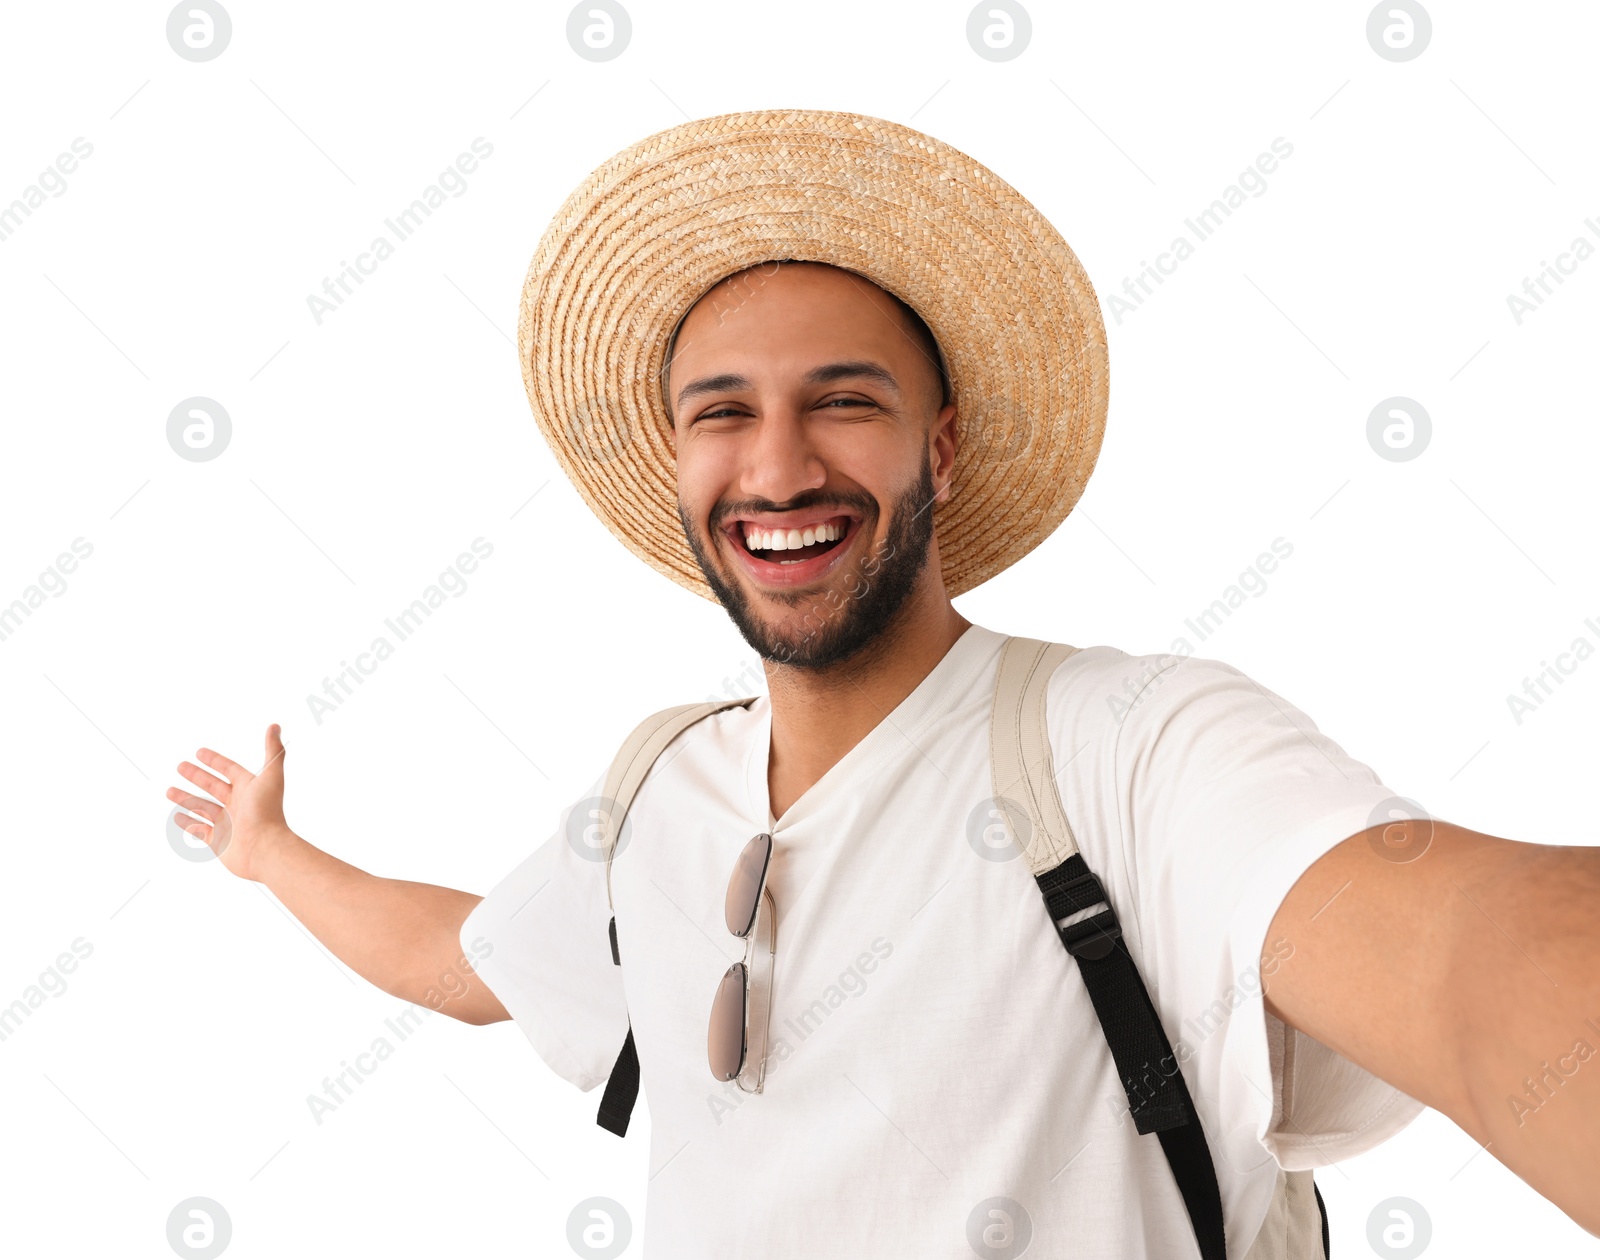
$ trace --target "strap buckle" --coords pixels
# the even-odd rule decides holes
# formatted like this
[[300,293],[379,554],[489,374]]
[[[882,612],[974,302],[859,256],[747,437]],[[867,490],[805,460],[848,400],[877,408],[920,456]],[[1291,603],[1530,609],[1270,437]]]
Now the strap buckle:
[[1076,957],[1094,960],[1102,959],[1109,955],[1122,935],[1122,930],[1113,910],[1108,910],[1059,930],[1063,942],[1069,953]]
[[1061,908],[1066,916],[1099,903],[1107,905],[1105,910],[1064,927],[1059,927],[1058,932],[1066,949],[1075,957],[1098,960],[1108,956],[1123,933],[1119,921],[1097,877],[1091,871],[1062,883],[1048,898],[1052,911]]

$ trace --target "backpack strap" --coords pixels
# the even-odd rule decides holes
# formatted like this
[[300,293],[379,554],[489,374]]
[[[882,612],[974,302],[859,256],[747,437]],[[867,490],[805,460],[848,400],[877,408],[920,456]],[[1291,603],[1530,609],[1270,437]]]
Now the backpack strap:
[[[749,705],[756,697],[677,706],[650,715],[633,730],[613,760],[604,781],[601,810],[596,812],[605,852],[605,870],[608,904],[613,912],[608,928],[614,965],[621,965],[611,887],[611,868],[623,822],[638,789],[665,747],[686,729],[707,716],[732,707]],[[630,1020],[628,1032],[608,1080],[598,1109],[597,1124],[621,1137],[625,1135],[638,1092],[641,1073]]]
[[1063,808],[1055,776],[1045,712],[1047,688],[1055,668],[1078,648],[1011,636],[1002,647],[991,720],[991,770],[994,798],[1013,839],[1021,847],[1065,948],[1075,958],[1123,1084],[1138,1133],[1157,1133],[1193,1225],[1203,1260],[1226,1260],[1220,1192],[1204,1135],[1177,1061],[1123,937],[1120,925],[1103,887],[1081,856]]

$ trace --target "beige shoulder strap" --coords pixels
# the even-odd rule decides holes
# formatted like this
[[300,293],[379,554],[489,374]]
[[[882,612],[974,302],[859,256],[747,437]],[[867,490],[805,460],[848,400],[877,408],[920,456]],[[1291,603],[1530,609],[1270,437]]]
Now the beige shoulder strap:
[[993,796],[1005,819],[1010,834],[1023,849],[1032,876],[1054,868],[1079,851],[1058,791],[1046,721],[1045,703],[1048,683],[1056,667],[1079,649],[1072,646],[1019,637],[1009,637],[1002,648],[991,722],[991,768]]
[[757,697],[682,705],[657,712],[644,720],[630,734],[613,760],[604,782],[601,799],[608,804],[602,809],[608,903],[611,907],[611,865],[622,824],[638,788],[665,747],[691,725],[712,714],[732,707],[749,705]]

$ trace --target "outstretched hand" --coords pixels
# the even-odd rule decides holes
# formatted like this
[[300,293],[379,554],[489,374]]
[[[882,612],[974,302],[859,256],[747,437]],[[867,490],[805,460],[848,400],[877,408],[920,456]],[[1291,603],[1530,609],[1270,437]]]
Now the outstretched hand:
[[260,879],[265,853],[289,834],[283,811],[285,749],[277,723],[266,730],[264,765],[254,774],[238,763],[208,748],[200,748],[196,755],[214,774],[188,761],[178,764],[178,772],[215,800],[171,786],[165,796],[194,817],[177,816],[184,831],[206,842],[228,870],[243,879]]

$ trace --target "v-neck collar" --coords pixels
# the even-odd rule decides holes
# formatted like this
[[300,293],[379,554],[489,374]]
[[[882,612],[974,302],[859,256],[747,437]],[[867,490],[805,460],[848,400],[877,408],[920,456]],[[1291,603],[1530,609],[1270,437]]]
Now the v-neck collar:
[[750,818],[776,836],[813,814],[828,797],[871,774],[916,739],[933,719],[948,709],[952,693],[962,693],[974,675],[997,655],[1006,636],[975,624],[971,624],[911,692],[800,796],[778,820],[772,818],[768,782],[772,714],[770,697],[764,694],[757,703],[760,719],[746,766]]

